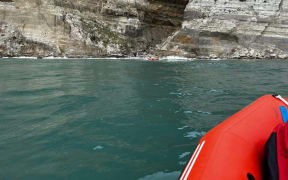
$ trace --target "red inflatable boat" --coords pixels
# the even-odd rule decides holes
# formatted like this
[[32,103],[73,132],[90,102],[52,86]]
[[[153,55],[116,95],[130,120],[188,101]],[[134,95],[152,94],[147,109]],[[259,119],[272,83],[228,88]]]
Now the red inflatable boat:
[[158,61],[160,59],[157,57],[147,57],[146,60],[151,61]]
[[[264,152],[264,146],[275,126],[283,122],[285,117],[287,120],[287,101],[280,96],[267,95],[260,98],[250,105],[243,109],[220,124],[203,136],[181,175],[179,180],[247,180],[251,176],[258,180],[262,180],[262,167]],[[285,113],[283,110],[284,107]]]

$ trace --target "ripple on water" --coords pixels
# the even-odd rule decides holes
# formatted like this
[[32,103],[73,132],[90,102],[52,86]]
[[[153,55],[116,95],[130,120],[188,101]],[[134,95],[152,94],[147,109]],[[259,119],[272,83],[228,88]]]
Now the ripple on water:
[[[196,61],[192,63],[149,63],[136,61],[88,60],[79,60],[31,61],[27,60],[19,62],[1,60],[0,65],[0,113],[1,117],[0,136],[0,153],[5,155],[0,158],[0,169],[7,179],[66,179],[72,178],[77,179],[137,179],[144,180],[177,179],[195,148],[201,136],[205,134],[207,130],[220,123],[226,118],[264,94],[276,92],[283,95],[288,94],[285,84],[287,81],[288,63],[280,61],[262,62],[225,61],[212,63],[209,61]],[[164,147],[174,147],[168,150]]]
[[180,159],[181,159],[189,155],[191,153],[189,152],[185,152],[178,156],[179,158]]
[[208,93],[214,94],[223,93],[225,91],[221,90],[212,89],[208,91],[210,92]]
[[192,111],[184,111],[184,114],[192,114]]
[[184,126],[176,129],[181,130],[182,130],[189,127],[190,126]]
[[199,132],[195,131],[190,131],[192,132],[188,132],[184,137],[188,138],[192,138],[201,137],[207,133],[203,131]]
[[162,172],[157,172],[151,175],[147,175],[137,180],[165,180],[163,179],[168,180],[173,180],[177,179],[180,175],[181,172],[180,171],[168,172],[164,172],[160,171]]
[[[194,112],[198,113],[203,114],[207,114],[209,115],[213,114],[210,112],[198,110],[195,111]],[[182,113],[187,114],[192,114],[193,112],[194,111],[189,110],[187,110]]]
[[173,95],[182,95],[182,93],[180,92],[171,92],[168,94]]
[[193,94],[189,92],[171,92],[168,94],[172,95],[181,96],[193,96]]
[[187,162],[185,161],[181,161],[177,163],[180,165],[186,165]]
[[96,146],[92,149],[95,151],[98,150],[102,150],[104,147],[100,145]]
[[206,114],[210,114],[208,115],[212,114],[210,112],[202,111],[198,110],[197,113]]

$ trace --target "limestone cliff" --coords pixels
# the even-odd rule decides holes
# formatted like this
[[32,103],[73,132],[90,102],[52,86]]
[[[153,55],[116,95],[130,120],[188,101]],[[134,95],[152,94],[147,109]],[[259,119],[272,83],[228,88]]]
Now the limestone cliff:
[[288,21],[287,16],[288,0],[192,0],[190,1],[185,10],[185,19],[180,30],[176,32],[166,41],[159,46],[159,52],[163,53],[167,52],[175,54],[193,57],[228,58],[288,58]]
[[133,56],[137,54],[153,54],[161,56],[176,55],[188,57],[233,58],[288,58],[288,31],[287,27],[288,23],[287,17],[288,0],[183,0],[52,0],[0,0],[0,56],[41,56],[92,57],[117,56]]
[[180,28],[183,20],[184,10],[189,0],[180,0],[176,1],[172,0],[108,0],[47,0],[0,0],[0,56],[56,56],[79,57],[127,56],[139,54],[147,54],[158,44],[167,38],[173,32]]

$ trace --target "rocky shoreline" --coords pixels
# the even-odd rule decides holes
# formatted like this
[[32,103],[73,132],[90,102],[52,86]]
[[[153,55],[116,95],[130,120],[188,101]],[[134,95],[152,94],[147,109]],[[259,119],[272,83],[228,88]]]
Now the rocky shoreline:
[[[269,56],[271,57],[258,58],[245,56],[236,58],[229,58],[209,57],[205,56],[199,57],[195,57],[191,58],[180,56],[165,56],[161,57],[151,56],[146,56],[128,57],[130,56],[122,57],[94,57],[50,57],[52,56],[44,57],[37,57],[23,56],[19,56],[17,57],[0,57],[0,61],[9,59],[10,60],[130,60],[135,61],[133,60],[140,61],[171,61],[175,62],[180,61],[185,61],[206,60],[218,61],[237,60],[284,60],[288,60],[288,58],[275,57]],[[157,58],[157,60],[151,60],[148,58],[153,57]]]
[[77,58],[97,58],[114,57],[118,58],[155,56],[159,57],[176,56],[188,58],[209,59],[288,59],[288,23],[287,18],[288,0],[265,1],[255,0],[234,0],[230,1],[222,0],[141,0],[100,0],[96,1],[92,0],[0,0],[0,57],[37,57],[41,59],[46,57]]

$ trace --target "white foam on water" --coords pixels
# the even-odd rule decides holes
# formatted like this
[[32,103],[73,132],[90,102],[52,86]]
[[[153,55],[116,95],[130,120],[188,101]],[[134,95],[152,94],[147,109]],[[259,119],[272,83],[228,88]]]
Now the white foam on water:
[[189,127],[190,126],[184,126],[180,128],[176,128],[179,130],[182,130]]
[[160,58],[160,60],[164,60],[170,62],[175,62],[188,61],[192,61],[193,59],[183,57],[179,56],[168,56]]
[[[4,59],[9,59],[7,58],[16,59],[43,59],[47,60],[54,59],[64,60],[62,59],[75,60],[75,59],[82,60],[118,60],[134,60],[147,61],[147,57],[140,56],[134,57],[109,57],[93,58],[78,58],[58,57],[50,56],[41,58],[35,57],[30,57],[23,56],[19,57],[1,57]],[[165,57],[160,57],[157,61],[174,62],[191,61],[195,60],[194,59],[177,56],[169,56]],[[155,61],[151,61],[154,62],[156,62]],[[149,59],[148,61],[150,61]]]
[[224,59],[218,58],[212,58],[207,60],[216,61],[220,61]]
[[168,94],[173,95],[182,95],[182,93],[180,92],[171,92]]
[[185,161],[181,161],[177,163],[180,165],[186,165],[187,162]]
[[203,114],[209,114],[209,115],[213,113],[209,112],[203,111],[198,110],[197,112]]
[[37,59],[37,57],[33,57],[23,56],[19,56],[21,57],[16,57],[14,58],[21,59]]
[[208,91],[210,92],[208,93],[223,93],[225,91],[221,90],[212,89]]
[[188,132],[184,137],[188,138],[192,138],[201,137],[207,133],[203,131],[199,132],[195,131],[190,131],[192,132]]
[[100,150],[104,148],[105,147],[99,145],[97,146],[96,146],[92,149],[95,151],[96,150]]
[[194,111],[190,110],[187,110],[182,113],[187,114],[192,114],[194,112],[198,113],[203,114],[211,115],[213,113],[210,112],[198,110]]
[[162,172],[157,172],[153,174],[144,176],[144,177],[137,179],[140,180],[174,180],[178,178],[180,176],[181,172],[179,171],[170,172],[166,172],[160,171]]
[[[85,58],[76,58],[60,57],[56,57],[50,56],[48,57],[43,57],[43,59],[67,59],[76,60],[74,59],[83,60],[144,60],[144,58],[142,57],[104,57],[98,58],[94,57],[96,58],[91,57]],[[15,58],[17,58],[16,56]]]
[[179,158],[180,159],[181,159],[189,155],[191,153],[189,152],[185,152],[178,156]]
[[51,56],[47,56],[49,57],[43,57],[43,59],[56,59],[58,58]]

